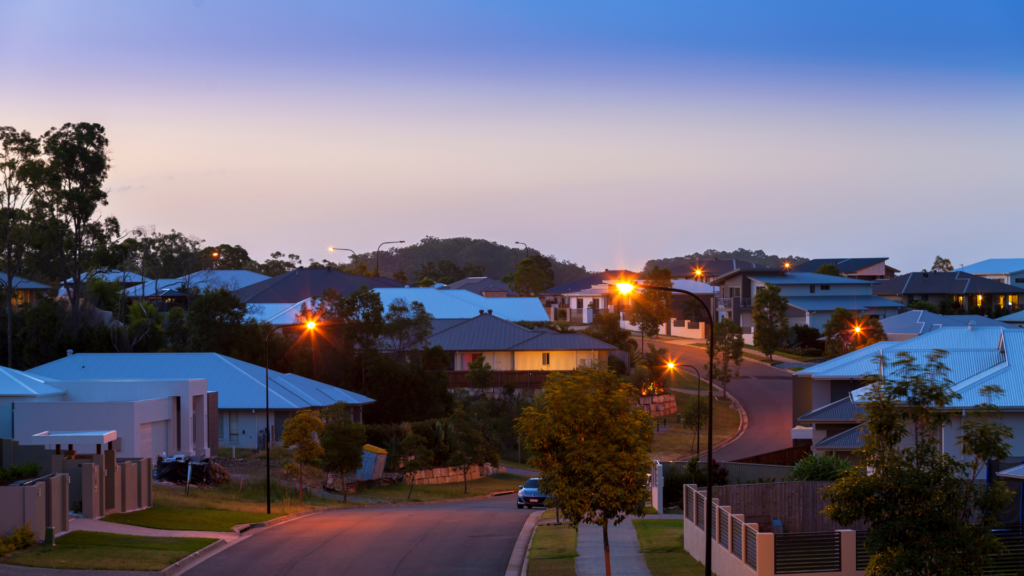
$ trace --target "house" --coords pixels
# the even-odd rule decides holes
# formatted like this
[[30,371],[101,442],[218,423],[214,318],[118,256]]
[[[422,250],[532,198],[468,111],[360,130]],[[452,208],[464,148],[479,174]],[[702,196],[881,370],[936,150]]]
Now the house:
[[815,259],[790,267],[795,272],[816,272],[822,265],[831,264],[837,266],[844,277],[865,280],[884,280],[892,278],[901,271],[886,265],[888,257],[882,258],[827,258]]
[[[216,439],[210,436],[208,424],[211,414],[215,421],[217,413],[217,393],[209,393],[205,379],[91,379],[75,372],[61,378],[23,372],[7,368],[0,368],[0,438],[11,438],[25,444],[31,443],[33,436],[45,431],[116,430],[122,456],[129,458],[155,458],[162,453],[206,457],[216,452]],[[92,447],[80,445],[79,450],[89,454]]]
[[977,315],[943,315],[923,310],[911,310],[882,320],[880,321],[889,341],[903,341],[943,327],[956,326],[966,327],[969,323],[973,322],[975,326],[992,326],[1006,328],[1012,328],[1016,326],[1006,322],[1006,316],[997,320]]
[[468,370],[469,363],[482,356],[496,371],[544,371],[573,370],[579,367],[608,361],[608,353],[617,348],[580,332],[560,333],[544,328],[530,329],[488,313],[483,313],[471,318],[458,320],[447,320],[435,324],[435,332],[428,338],[427,346],[439,346],[450,354],[450,370],[461,371]]
[[1003,323],[1008,324],[1012,326],[1020,328],[1024,328],[1024,310],[1000,317],[999,321]]
[[875,317],[881,319],[896,315],[903,306],[898,303],[873,295],[872,290],[876,282],[814,273],[789,271],[783,268],[737,270],[721,276],[712,282],[719,287],[721,296],[716,300],[718,319],[729,318],[742,327],[747,340],[751,341],[753,328],[752,316],[753,296],[768,284],[779,286],[781,295],[787,298],[789,305],[787,316],[791,325],[804,325],[822,329],[836,308],[844,308],[861,316]]
[[[211,422],[220,445],[256,449],[260,433],[267,425],[265,416],[267,372],[265,368],[214,353],[87,353],[72,355],[29,370],[25,373],[51,387],[59,388],[52,380],[76,381],[81,380],[205,380],[208,391],[217,393],[217,414],[211,413]],[[270,383],[271,435],[278,440],[283,430],[284,421],[301,409],[320,409],[342,401],[349,406],[350,416],[357,421],[362,421],[362,407],[373,402],[371,398],[293,374],[284,374],[271,370],[269,374]]]
[[874,289],[874,294],[906,305],[918,301],[926,301],[942,306],[949,306],[951,310],[967,311],[976,310],[994,315],[1000,311],[1011,312],[1020,310],[1021,298],[1024,293],[1024,288],[959,271],[954,272],[916,272],[900,276],[878,283]]
[[[1024,407],[1020,399],[1024,390],[1024,330],[970,324],[966,326],[943,327],[902,342],[880,342],[798,372],[793,377],[794,444],[810,444],[814,453],[835,453],[848,456],[863,444],[861,419],[858,414],[865,400],[865,378],[884,370],[891,373],[898,368],[892,365],[899,353],[908,353],[923,365],[927,356],[939,349],[949,353],[943,361],[950,369],[948,375],[953,390],[963,396],[948,407],[952,423],[942,430],[942,445],[947,453],[960,456],[956,441],[964,415],[983,402],[991,402],[1003,410],[1002,422],[1017,431],[1011,442],[1011,460],[1020,461],[1024,456]],[[983,397],[980,390],[987,385],[999,385],[1006,393],[1000,397]],[[880,354],[889,364],[881,368],[877,359]]]
[[507,283],[485,277],[471,277],[437,288],[441,290],[465,290],[487,298],[501,298],[518,296],[517,294],[511,291]]
[[542,294],[541,299],[551,321],[590,324],[596,314],[621,312],[623,308],[618,292],[614,288],[614,284],[624,282],[636,283],[638,274],[627,270],[607,270],[603,272],[591,274],[581,279],[550,288]]
[[129,301],[141,300],[155,305],[158,311],[165,311],[177,306],[187,307],[190,295],[204,290],[225,288],[231,290],[236,290],[269,279],[265,275],[247,270],[224,270],[210,269],[189,274],[179,278],[150,280],[129,288],[124,292]]
[[693,280],[703,282],[710,282],[716,278],[728,273],[738,270],[746,270],[767,267],[740,260],[732,259],[698,259],[684,264],[671,267],[672,278],[679,279]]
[[1024,287],[1024,258],[1007,258],[1005,259],[990,259],[956,269],[958,271],[1020,287]]
[[[671,320],[659,328],[659,335],[671,335],[697,339],[705,338],[706,317],[706,310],[699,304],[693,304],[691,295],[672,293],[671,306]],[[685,290],[693,294],[713,310],[714,306],[712,300],[719,292],[718,287],[708,284],[702,280],[682,279],[672,279],[672,288],[679,290]],[[633,331],[639,331],[639,327],[634,324],[630,309],[635,296],[631,295],[620,297],[623,310],[620,314],[620,327]],[[615,291],[615,286],[610,286],[610,290]]]
[[42,296],[52,289],[51,286],[37,282],[18,276],[14,276],[12,282],[12,290],[7,290],[7,279],[6,274],[0,273],[0,289],[11,294],[13,306],[17,307],[26,306],[30,308],[35,306],[41,296]]
[[370,288],[402,288],[407,284],[385,277],[369,277],[347,273],[331,268],[300,268],[241,287],[233,292],[244,302],[250,304],[294,304],[315,297],[321,297],[326,289],[332,289],[342,295],[347,295],[363,286]]
[[[114,269],[100,270],[82,273],[80,277],[83,283],[87,282],[90,278],[96,278],[108,282],[115,283],[120,283],[122,288],[129,288],[151,280],[135,272],[122,271]],[[58,298],[66,298],[67,293],[65,286],[73,282],[73,278],[68,278],[62,283],[57,294]]]

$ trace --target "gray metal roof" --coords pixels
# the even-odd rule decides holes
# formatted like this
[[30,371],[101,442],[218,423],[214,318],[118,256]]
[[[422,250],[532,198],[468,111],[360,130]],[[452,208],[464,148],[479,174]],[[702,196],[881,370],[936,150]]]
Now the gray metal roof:
[[628,270],[605,270],[607,271],[592,274],[580,279],[557,286],[545,291],[544,294],[551,295],[559,295],[572,293],[611,281],[613,282],[622,279],[626,279],[635,283],[638,274]]
[[464,321],[434,333],[428,340],[428,346],[439,346],[448,351],[539,350],[614,350],[615,347],[582,333],[556,333],[546,329],[536,329],[532,330],[489,314],[484,314]]
[[887,257],[877,257],[875,258],[841,258],[833,259],[829,258],[815,259],[806,262],[793,267],[793,270],[797,272],[816,272],[819,267],[826,264],[834,264],[844,273],[850,273],[859,271],[879,263],[887,261]]
[[859,416],[860,410],[849,396],[843,399],[807,413],[797,419],[802,423],[823,422],[847,422],[857,420]]
[[508,296],[517,296],[510,289],[507,283],[486,277],[470,277],[439,288],[440,290],[457,289],[465,290],[476,294],[481,295],[485,292],[504,292]]
[[787,272],[781,275],[759,276],[755,273],[748,276],[755,281],[777,285],[818,285],[824,284],[869,285],[874,284],[877,282],[837,276],[834,276],[809,272]]
[[347,295],[361,287],[378,288],[405,287],[405,284],[386,277],[369,277],[350,274],[330,268],[300,268],[255,283],[233,291],[245,303],[266,303],[293,304],[311,297],[321,297],[326,289],[331,288],[343,295]]
[[[1014,327],[1002,321],[977,315],[942,315],[923,310],[911,310],[879,321],[887,334],[922,334],[948,326],[967,326],[969,322],[974,322],[976,326],[992,326],[1006,328]],[[1024,319],[1024,312],[1021,317]]]
[[851,311],[862,311],[883,308],[899,308],[905,305],[879,296],[870,295],[848,296],[791,296],[787,297],[788,302],[791,307],[810,312],[831,311],[841,307]]
[[996,473],[997,477],[998,476],[1011,479],[1024,481],[1024,464]]
[[[256,409],[266,406],[265,368],[214,353],[82,353],[63,358],[27,371],[30,376],[43,376],[58,380],[206,379],[208,390],[218,392],[219,406],[223,409]],[[352,404],[366,404],[375,401],[359,394],[293,375],[270,371],[270,405],[271,409],[290,410],[329,406],[340,400]]]
[[746,270],[758,268],[767,268],[746,261],[735,259],[697,259],[690,262],[672,267],[671,270],[672,277],[683,277],[687,278],[694,277],[698,269],[702,272],[702,276],[716,277],[737,270]]
[[824,449],[851,450],[864,447],[864,435],[866,432],[865,424],[862,424],[836,435],[828,437],[814,445],[814,448]]
[[917,272],[895,277],[889,280],[883,281],[874,287],[873,292],[880,295],[955,295],[1002,294],[1024,294],[1024,289],[986,278],[962,272]]
[[1011,274],[1024,271],[1024,258],[1004,258],[1000,259],[989,259],[957,269],[964,272],[972,274]]

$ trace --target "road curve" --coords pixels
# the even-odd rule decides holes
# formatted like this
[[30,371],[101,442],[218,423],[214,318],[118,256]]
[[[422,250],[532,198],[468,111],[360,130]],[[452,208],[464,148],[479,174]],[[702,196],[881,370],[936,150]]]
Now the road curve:
[[[748,428],[739,439],[712,454],[715,460],[725,462],[791,447],[792,411],[792,378],[784,371],[745,359],[740,369],[740,377],[733,379],[726,388],[743,407],[748,416]],[[654,345],[667,349],[671,357],[676,358],[677,363],[694,365],[705,376],[704,366],[707,361],[707,354],[704,349],[692,346],[693,340],[659,340]]]
[[457,502],[380,508],[340,509],[312,515],[266,529],[212,557],[186,572],[188,576],[222,576],[226,574],[290,575],[303,576],[354,574],[361,576],[468,575],[504,575],[518,536],[531,510],[516,510],[514,494],[498,497]]

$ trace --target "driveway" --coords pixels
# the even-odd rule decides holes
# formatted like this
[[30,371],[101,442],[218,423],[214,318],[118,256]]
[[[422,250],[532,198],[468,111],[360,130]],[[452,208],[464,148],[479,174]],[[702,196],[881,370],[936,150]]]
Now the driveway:
[[514,494],[490,498],[448,503],[330,511],[305,517],[269,528],[232,546],[186,572],[188,576],[221,576],[225,574],[294,575],[311,576],[318,575],[357,574],[361,576],[408,575],[504,575],[517,539],[531,510],[516,510]]
[[[792,411],[792,376],[788,372],[749,360],[744,358],[739,377],[732,380],[725,389],[743,406],[748,418],[748,428],[739,439],[713,454],[716,461],[730,461],[791,447]],[[656,346],[665,348],[678,363],[696,365],[702,376],[706,376],[704,366],[708,360],[706,350],[692,345],[692,340],[659,340],[653,341]]]

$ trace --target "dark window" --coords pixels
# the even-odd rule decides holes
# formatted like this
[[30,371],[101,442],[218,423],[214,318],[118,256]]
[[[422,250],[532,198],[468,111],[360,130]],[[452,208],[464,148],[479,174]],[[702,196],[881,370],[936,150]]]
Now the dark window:
[[576,301],[577,306],[575,307],[578,309],[582,309],[583,307],[583,299],[581,298],[577,298]]
[[823,291],[830,290],[830,285],[821,285],[820,288]]
[[550,365],[550,353],[542,353],[542,365]]
[[1017,278],[1013,281],[1016,283],[1020,284],[1024,284],[1024,278]]
[[810,287],[810,293],[815,293],[815,287],[816,286],[812,285]]

